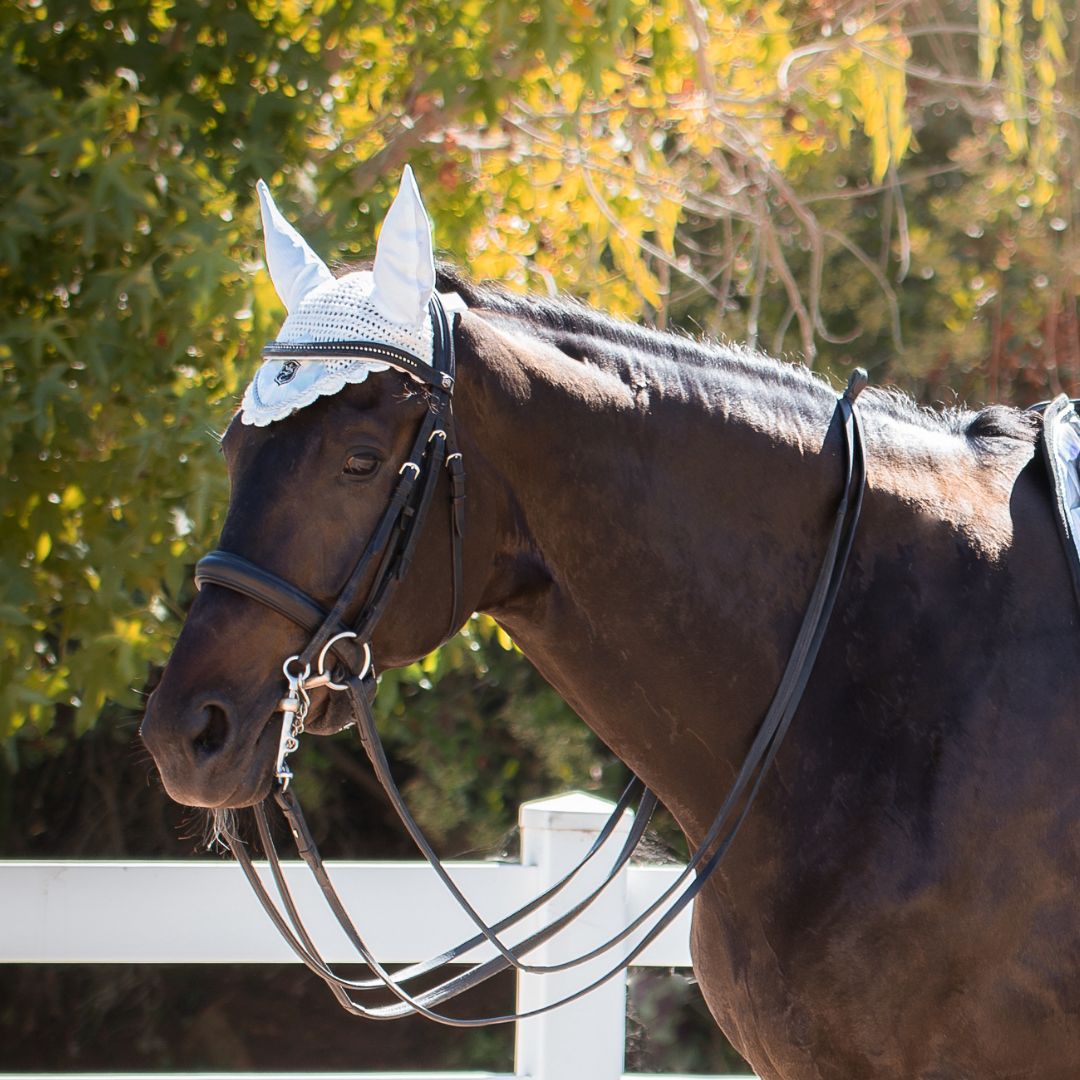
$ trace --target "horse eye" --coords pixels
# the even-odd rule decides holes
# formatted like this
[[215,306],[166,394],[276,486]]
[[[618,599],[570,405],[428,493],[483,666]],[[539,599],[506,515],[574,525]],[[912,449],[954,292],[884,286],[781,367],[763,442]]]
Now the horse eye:
[[346,475],[362,478],[368,478],[374,475],[381,463],[377,455],[369,452],[358,452],[350,455],[346,460],[342,471]]

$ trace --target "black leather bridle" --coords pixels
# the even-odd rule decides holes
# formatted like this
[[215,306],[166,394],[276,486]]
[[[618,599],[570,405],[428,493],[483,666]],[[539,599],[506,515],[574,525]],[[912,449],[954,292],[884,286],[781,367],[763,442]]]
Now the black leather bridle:
[[[288,581],[234,553],[217,550],[206,555],[195,567],[195,583],[200,589],[207,584],[221,585],[249,596],[285,616],[311,635],[306,647],[295,659],[299,669],[312,666],[331,647],[340,661],[348,665],[355,659],[345,640],[366,642],[398,583],[406,574],[444,463],[450,477],[452,600],[447,636],[452,636],[465,618],[461,545],[464,533],[465,478],[462,455],[457,448],[451,404],[456,370],[452,335],[446,311],[436,295],[429,306],[435,338],[431,366],[405,351],[381,343],[357,341],[292,344],[271,343],[262,350],[265,359],[292,359],[338,357],[366,358],[388,363],[422,383],[430,401],[387,506],[330,611]],[[363,607],[359,607],[359,590],[377,565]]]
[[[266,358],[353,356],[383,361],[425,383],[431,400],[388,505],[330,612],[289,582],[234,553],[213,551],[196,564],[195,584],[225,586],[270,607],[312,635],[306,648],[283,665],[290,692],[279,706],[293,727],[283,724],[274,801],[287,820],[299,854],[314,875],[335,918],[374,977],[355,981],[337,976],[326,963],[305,928],[288,887],[274,846],[264,803],[254,808],[255,821],[280,901],[280,908],[263,884],[244,845],[231,834],[225,837],[264,909],[297,957],[327,984],[343,1008],[356,1016],[387,1020],[418,1014],[451,1026],[468,1027],[511,1022],[543,1013],[584,995],[624,970],[694,899],[729,848],[748,813],[796,711],[815,662],[838,593],[859,518],[866,476],[862,436],[855,400],[868,381],[865,372],[857,368],[835,408],[844,441],[844,485],[825,556],[784,674],[739,773],[708,831],[675,882],[631,924],[588,953],[564,963],[541,965],[525,963],[527,953],[557,934],[594,901],[630,859],[646,829],[657,800],[636,778],[626,787],[610,818],[581,862],[542,895],[491,926],[483,920],[453,882],[407,808],[392,777],[373,716],[374,676],[370,661],[369,638],[396,585],[406,573],[444,464],[450,474],[450,524],[453,595],[448,637],[465,620],[462,563],[465,488],[463,462],[455,440],[452,412],[455,366],[452,331],[437,295],[431,305],[434,340],[433,363],[377,342],[333,342],[310,345],[272,345],[263,350]],[[378,962],[354,926],[329,877],[288,780],[292,776],[283,760],[302,730],[306,690],[319,685],[347,693],[361,739],[375,773],[411,837],[479,932],[433,959],[390,973]],[[605,973],[558,1001],[523,1013],[463,1019],[436,1012],[435,1007],[511,967],[534,974],[562,971],[595,959],[626,942],[648,923],[648,927]],[[631,828],[608,873],[597,887],[550,924],[508,946],[500,936],[554,898],[603,847],[634,801],[638,805]],[[496,954],[422,992],[410,992],[405,985],[444,968],[486,941]],[[357,665],[353,640],[360,641],[365,657],[362,669],[337,682],[324,668],[329,651],[351,672]],[[382,1005],[364,1005],[352,998],[352,992],[387,989],[398,1001]],[[359,603],[359,590],[370,577],[366,598]]]

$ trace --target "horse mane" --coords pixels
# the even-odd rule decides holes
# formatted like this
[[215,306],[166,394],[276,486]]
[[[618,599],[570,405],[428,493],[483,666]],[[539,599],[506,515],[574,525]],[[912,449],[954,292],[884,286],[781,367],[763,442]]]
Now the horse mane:
[[[686,334],[649,328],[600,312],[573,297],[516,293],[495,282],[477,283],[453,265],[439,264],[436,285],[441,291],[457,292],[468,305],[530,324],[538,329],[605,342],[625,350],[694,369],[714,369],[734,366],[748,375],[765,376],[771,387],[835,394],[836,390],[821,376],[800,363],[779,361],[740,344],[701,341]],[[997,404],[973,410],[962,407],[931,408],[918,403],[911,395],[895,387],[873,388],[863,398],[883,415],[933,431],[944,431],[965,438],[980,456],[1014,449],[1015,442],[1034,445],[1040,422],[1036,414]]]

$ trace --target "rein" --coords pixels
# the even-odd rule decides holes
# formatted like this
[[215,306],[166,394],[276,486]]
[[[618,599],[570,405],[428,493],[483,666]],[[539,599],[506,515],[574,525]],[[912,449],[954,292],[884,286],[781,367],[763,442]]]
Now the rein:
[[[862,433],[855,402],[868,380],[862,368],[853,373],[834,410],[844,439],[844,484],[822,565],[781,681],[738,774],[706,834],[675,882],[624,929],[582,956],[558,964],[527,964],[522,958],[565,928],[602,893],[629,861],[648,825],[658,800],[635,777],[583,859],[547,891],[492,925],[486,923],[456,886],[404,802],[392,776],[371,709],[376,687],[369,639],[396,586],[407,571],[444,466],[450,477],[450,529],[453,590],[448,638],[465,621],[462,561],[466,476],[453,425],[452,400],[456,371],[452,335],[447,315],[436,294],[430,305],[434,334],[433,364],[378,342],[350,342],[266,346],[265,357],[360,356],[385,362],[423,382],[432,398],[388,504],[330,612],[297,587],[237,554],[214,550],[197,563],[194,582],[228,587],[269,607],[311,634],[306,649],[283,662],[287,691],[277,707],[283,714],[272,799],[286,819],[300,856],[314,876],[333,915],[373,977],[354,981],[337,975],[324,960],[307,931],[289,889],[271,835],[265,801],[253,812],[278,899],[267,890],[242,842],[228,835],[229,846],[260,902],[290,948],[310,970],[324,980],[346,1012],[371,1019],[390,1020],[418,1014],[449,1026],[470,1027],[513,1022],[544,1013],[581,997],[623,971],[698,895],[736,837],[797,710],[828,626],[858,524],[866,476]],[[427,961],[390,973],[377,961],[353,923],[329,877],[289,781],[293,776],[286,759],[297,747],[309,705],[308,690],[318,687],[347,694],[360,737],[373,770],[407,831],[440,880],[476,927],[477,934]],[[436,1007],[510,967],[533,974],[560,972],[596,959],[621,945],[648,924],[641,937],[590,983],[547,1005],[521,1013],[462,1019],[436,1011]],[[635,801],[638,807],[627,837],[602,882],[555,920],[508,946],[501,936],[555,897],[605,846],[625,812]],[[443,969],[486,942],[496,955],[417,993],[405,985]],[[352,993],[382,989],[398,999],[391,1004],[365,1005],[353,999]],[[327,669],[330,652],[349,675]],[[358,605],[360,587],[371,576],[365,600]]]

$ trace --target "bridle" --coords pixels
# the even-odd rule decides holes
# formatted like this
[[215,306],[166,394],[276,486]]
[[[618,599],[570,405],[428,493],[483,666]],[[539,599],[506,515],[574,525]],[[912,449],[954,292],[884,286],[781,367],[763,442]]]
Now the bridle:
[[[456,373],[452,332],[445,309],[436,294],[430,306],[435,337],[431,365],[407,352],[378,342],[330,342],[311,345],[271,344],[262,351],[266,358],[365,357],[389,364],[423,383],[431,399],[388,504],[330,611],[291,583],[236,554],[218,550],[196,564],[195,584],[224,586],[256,600],[297,624],[311,635],[306,648],[282,664],[288,690],[278,705],[283,717],[272,798],[285,817],[301,858],[312,872],[336,920],[374,977],[357,980],[342,978],[328,966],[306,930],[289,889],[272,839],[265,802],[254,808],[255,822],[279,899],[275,901],[262,882],[243,843],[230,834],[225,838],[260,902],[290,948],[308,968],[326,982],[343,1008],[355,1015],[383,1021],[417,1014],[458,1028],[504,1023],[535,1016],[581,997],[624,970],[695,899],[735,839],[794,716],[811,673],[835,603],[859,519],[866,474],[862,435],[855,400],[868,382],[864,370],[855,370],[834,411],[844,440],[844,485],[823,562],[783,676],[738,774],[706,834],[675,882],[628,926],[586,954],[557,964],[527,964],[522,958],[565,928],[602,893],[629,861],[648,826],[658,799],[634,777],[584,858],[550,889],[493,925],[486,923],[456,886],[406,806],[392,776],[372,712],[375,684],[370,645],[371,633],[408,568],[444,467],[449,471],[452,607],[447,637],[455,633],[465,619],[462,560],[465,496],[464,464],[454,432],[452,401]],[[347,693],[360,737],[375,773],[405,827],[441,881],[476,927],[478,933],[430,960],[390,973],[378,962],[355,927],[330,880],[289,781],[293,777],[286,760],[302,733],[311,688]],[[647,927],[600,976],[555,1002],[521,1013],[462,1019],[436,1011],[436,1007],[510,967],[533,974],[563,971],[593,960],[627,942]],[[508,946],[501,935],[549,902],[595,857],[613,834],[625,811],[636,802],[633,824],[602,882],[550,923]],[[439,971],[486,942],[496,954],[418,993],[405,989],[409,983]],[[386,989],[398,1000],[390,1004],[361,1004],[352,993]],[[350,675],[326,669],[331,655]],[[371,582],[361,603],[359,593],[366,580]]]
[[[288,690],[278,707],[284,715],[275,775],[285,787],[292,775],[285,761],[303,730],[309,690],[322,686],[332,691],[346,691],[346,684],[334,682],[326,667],[330,651],[350,670],[355,666],[355,650],[346,643],[359,642],[363,666],[355,675],[374,693],[374,677],[369,639],[395,588],[407,572],[444,465],[449,475],[452,600],[446,639],[454,634],[465,619],[462,546],[465,522],[465,474],[453,424],[452,401],[456,369],[452,335],[445,309],[436,295],[429,308],[434,332],[433,362],[430,366],[408,352],[383,343],[355,341],[304,344],[272,343],[262,350],[265,359],[299,359],[325,357],[365,358],[388,363],[422,383],[429,403],[387,505],[329,612],[294,584],[235,553],[215,550],[200,560],[195,569],[195,585],[217,584],[233,589],[275,610],[311,634],[306,648],[283,663]],[[374,568],[374,574],[361,607],[358,594]],[[351,623],[345,620],[359,608]]]

